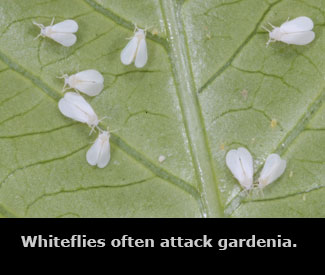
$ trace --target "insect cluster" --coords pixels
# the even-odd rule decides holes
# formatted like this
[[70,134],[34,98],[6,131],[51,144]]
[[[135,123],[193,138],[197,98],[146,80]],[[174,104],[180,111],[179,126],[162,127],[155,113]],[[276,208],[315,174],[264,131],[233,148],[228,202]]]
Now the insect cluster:
[[[98,125],[100,121],[97,115],[91,106],[80,94],[80,92],[89,96],[96,96],[104,89],[104,79],[101,73],[93,69],[89,69],[69,76],[66,74],[58,78],[63,78],[64,82],[63,93],[68,89],[73,89],[77,92],[67,92],[58,104],[59,109],[63,115],[79,122],[87,124],[91,129],[90,134],[97,129],[99,133],[97,138],[91,147],[87,152],[86,156],[87,162],[91,165],[103,168],[110,162],[110,145],[109,141],[110,135],[109,131],[102,130]],[[50,38],[63,46],[68,47],[72,46],[77,40],[75,33],[78,31],[78,24],[73,20],[65,20],[54,25],[54,17],[50,25],[46,27],[44,25],[34,22],[32,23],[41,29],[40,33],[35,39],[41,36]],[[126,65],[132,64],[133,60],[135,65],[138,69],[142,67],[147,63],[148,55],[147,57],[146,35],[146,31],[135,27],[134,35],[121,53],[121,62]]]
[[[227,153],[226,158],[226,163],[228,167],[234,176],[245,190],[250,190],[254,187],[253,180],[254,171],[253,164],[253,159],[250,153],[246,148],[241,147],[236,150],[231,150]],[[281,176],[285,170],[286,166],[286,161],[280,158],[279,154],[270,154],[267,158],[259,178],[257,187],[262,189],[273,182]]]
[[[314,26],[313,22],[309,17],[302,16],[289,21],[289,19],[279,27],[276,27],[269,23],[269,25],[274,29],[270,30],[265,27],[263,27],[269,34],[269,39],[266,44],[267,47],[272,42],[280,41],[287,44],[304,45],[311,43],[315,39],[315,34],[312,30]],[[226,164],[229,169],[242,187],[247,191],[254,189],[253,175],[254,177],[253,159],[250,153],[246,148],[241,147],[236,150],[230,150],[226,156]],[[277,154],[270,154],[266,159],[264,166],[257,181],[257,187],[261,190],[279,178],[284,172],[286,168],[286,160],[284,160]],[[276,125],[276,121],[272,121],[271,125]]]
[[[103,131],[98,125],[100,121],[90,104],[81,96],[79,92],[83,93],[89,96],[96,96],[104,89],[104,78],[97,70],[90,69],[69,76],[65,74],[61,77],[64,81],[63,91],[69,89],[73,89],[77,92],[67,92],[59,102],[59,109],[63,115],[80,122],[88,125],[91,129],[90,134],[97,129],[99,131],[99,135],[87,153],[86,158],[90,165],[96,165],[100,168],[106,167],[110,160],[110,145],[109,141],[110,135],[109,131]],[[309,17],[302,16],[289,21],[289,19],[278,28],[269,23],[273,29],[272,30],[262,27],[269,32],[269,39],[266,44],[267,46],[272,42],[280,41],[287,44],[306,45],[314,40],[315,34],[312,30],[314,26],[313,22]],[[254,174],[253,159],[250,153],[247,149],[241,147],[236,150],[230,150],[226,156],[226,164],[234,176],[245,190],[250,190],[254,188],[253,178]],[[142,68],[147,62],[148,58],[146,40],[146,31],[135,26],[134,35],[130,40],[122,51],[120,57],[121,61],[124,65],[128,65],[134,62],[135,67]],[[41,36],[50,38],[62,45],[66,47],[70,47],[76,42],[77,38],[75,34],[78,30],[78,24],[73,20],[66,20],[54,25],[54,18],[50,25],[46,27],[41,24],[32,22],[41,29],[40,33],[36,38]],[[257,187],[261,189],[275,181],[284,173],[286,166],[286,161],[276,154],[270,154],[266,159],[265,164],[257,181]],[[160,155],[159,162],[163,162],[166,158]]]

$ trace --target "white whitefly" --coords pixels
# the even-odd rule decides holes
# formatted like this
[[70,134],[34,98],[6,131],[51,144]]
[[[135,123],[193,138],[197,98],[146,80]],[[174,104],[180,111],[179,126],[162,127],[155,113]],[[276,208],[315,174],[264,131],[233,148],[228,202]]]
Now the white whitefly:
[[103,81],[104,83],[104,79],[101,73],[100,74],[97,70],[92,69],[88,70],[85,70],[69,76],[65,74],[61,77],[65,79],[65,83],[63,89],[65,91],[66,87],[74,89],[90,96],[95,96],[99,94],[102,90],[104,86]]
[[41,36],[50,38],[60,44],[66,47],[69,47],[76,43],[77,38],[75,34],[74,33],[78,31],[78,25],[76,21],[72,20],[65,20],[61,22],[54,25],[53,26],[54,21],[54,17],[53,19],[50,26],[46,26],[46,27],[42,24],[37,23],[33,22],[34,25],[38,26],[41,30],[40,34],[34,39],[36,39]]
[[286,168],[286,160],[281,159],[281,157],[277,154],[270,154],[267,158],[258,180],[258,186],[259,188],[263,188],[278,179],[284,172]]
[[314,26],[313,22],[310,18],[303,16],[290,20],[288,20],[279,27],[274,26],[269,23],[273,28],[271,31],[264,27],[263,28],[269,32],[269,39],[267,43],[267,47],[271,42],[279,41],[283,42],[287,44],[304,45],[308,44],[314,40],[316,34],[312,30]]
[[160,155],[158,159],[159,162],[161,163],[165,161],[166,159],[167,158],[163,155]]
[[132,63],[134,61],[135,66],[138,68],[142,68],[147,62],[148,57],[147,52],[146,38],[146,34],[145,30],[136,27],[134,35],[126,46],[122,51],[120,56],[121,60],[121,61],[124,65],[128,65]]

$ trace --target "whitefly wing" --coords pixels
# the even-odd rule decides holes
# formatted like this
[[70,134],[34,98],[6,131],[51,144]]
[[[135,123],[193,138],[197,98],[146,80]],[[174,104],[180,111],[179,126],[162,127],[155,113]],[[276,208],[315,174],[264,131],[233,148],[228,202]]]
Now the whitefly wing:
[[87,123],[91,122],[99,120],[98,119],[96,114],[92,108],[89,104],[83,97],[76,93],[70,92],[69,92],[65,94],[64,98],[59,101],[59,108],[62,113],[66,116],[78,121],[89,124]]
[[237,150],[230,150],[227,154],[226,158],[226,162],[227,166],[230,170],[234,176],[240,183],[244,181],[245,177],[240,161],[239,157],[238,152]]
[[279,155],[275,154],[272,154],[268,156],[266,160],[263,168],[261,172],[261,176],[262,178],[266,178],[269,177],[273,170],[274,170],[281,159]]
[[53,32],[55,33],[51,33],[49,37],[55,41],[59,43],[64,46],[69,47],[73,45],[76,42],[77,38],[74,34],[70,33],[65,33]]
[[304,32],[290,33],[282,35],[280,41],[284,42],[288,44],[300,45],[304,45],[308,44],[313,41],[315,37],[315,33],[312,31],[306,31]]
[[110,159],[110,149],[109,136],[108,132],[104,132],[100,134],[96,140],[89,150],[87,152],[86,156],[87,162],[91,165],[96,165],[100,168],[104,168],[108,163]]
[[76,93],[72,92],[69,92],[65,94],[64,98],[66,98],[66,100],[70,102],[89,116],[97,116],[90,104],[80,95]]
[[247,149],[241,147],[236,150],[232,150],[227,153],[226,159],[226,163],[229,169],[230,169],[234,176],[245,189],[251,189],[253,184],[253,160],[251,155]]
[[104,86],[103,84],[104,83],[83,82],[85,83],[78,83],[74,88],[90,96],[95,96],[99,94],[102,90]]
[[63,98],[59,101],[58,105],[59,109],[63,115],[70,118],[83,123],[87,123],[88,121],[88,115],[80,110],[77,106],[68,101],[64,98]]
[[98,71],[94,70],[85,70],[87,71],[83,71],[76,74],[75,77],[77,80],[77,82],[74,88],[91,96],[95,96],[101,92],[104,86],[103,81],[104,83],[104,79],[103,77]]
[[147,62],[148,57],[147,52],[147,47],[146,40],[147,39],[143,38],[139,41],[139,43],[135,59],[135,66],[138,68],[142,68]]
[[[98,160],[97,165],[99,168],[103,168],[107,165],[110,160],[110,148],[109,137],[107,136],[104,141],[102,141],[100,150]],[[105,134],[106,136],[105,132],[103,135]]]
[[97,165],[100,153],[101,146],[101,142],[99,138],[97,138],[94,143],[91,147],[87,152],[86,156],[87,162],[91,165]]
[[101,73],[100,74],[97,70],[89,69],[91,70],[86,70],[78,73],[75,75],[79,80],[83,82],[86,81],[92,82],[103,83],[104,81],[104,79]]
[[286,161],[282,159],[281,158],[278,154],[272,154],[268,156],[266,160],[260,176],[260,181],[263,181],[264,184],[270,184],[282,175],[286,167]]
[[53,32],[64,33],[74,33],[78,31],[78,25],[76,21],[72,20],[65,20],[52,26],[52,30]]
[[138,37],[134,36],[128,43],[121,53],[121,61],[124,65],[128,65],[132,63],[133,59],[134,60],[138,45]]
[[312,30],[314,26],[313,22],[310,18],[303,16],[302,16],[286,22],[281,25],[280,28],[281,32],[286,33],[303,32]]
[[237,149],[239,158],[243,167],[244,172],[247,177],[251,179],[253,176],[253,160],[251,155],[249,151],[246,149],[242,147],[241,147]]

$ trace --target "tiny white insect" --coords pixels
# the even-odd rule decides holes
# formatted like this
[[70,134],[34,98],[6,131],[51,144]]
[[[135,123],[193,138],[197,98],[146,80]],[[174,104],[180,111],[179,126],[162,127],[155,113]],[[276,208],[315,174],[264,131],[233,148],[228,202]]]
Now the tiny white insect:
[[[95,96],[99,94],[102,90],[104,86],[103,81],[104,83],[104,79],[101,73],[100,74],[97,70],[89,69],[91,70],[86,70],[69,76],[65,73],[62,77],[60,77],[65,79],[63,90],[64,91],[67,89],[72,88],[86,94],[90,96]],[[68,86],[68,88],[65,87]]]
[[281,157],[277,154],[272,154],[267,157],[266,161],[259,178],[258,181],[258,187],[262,189],[263,188],[273,182],[281,176],[285,170],[286,166],[286,161],[280,158]]
[[235,178],[239,181],[240,184],[244,189],[249,190],[253,187],[253,159],[250,153],[247,149],[241,147],[236,150],[231,150],[227,153],[226,158],[226,162],[227,166],[230,170]]
[[159,162],[161,163],[165,161],[166,159],[167,158],[163,155],[160,155],[158,159]]
[[85,123],[90,127],[92,128],[92,132],[99,122],[98,118],[92,107],[90,105],[82,96],[76,93],[73,92],[69,92],[65,94],[63,98],[59,100],[58,106],[62,114],[68,117],[80,122]]
[[110,159],[110,145],[109,141],[110,135],[108,131],[101,131],[98,136],[94,143],[91,147],[87,152],[86,157],[88,163],[93,166],[96,165],[100,168],[103,168],[109,163]]
[[314,40],[316,34],[312,30],[314,26],[313,22],[309,17],[302,16],[289,21],[289,19],[279,27],[276,27],[269,23],[274,30],[271,31],[264,27],[263,28],[269,32],[269,39],[266,45],[268,46],[271,42],[279,41],[283,42],[287,44],[304,45],[308,44]]
[[75,34],[73,33],[77,32],[78,28],[78,24],[73,20],[66,20],[61,22],[54,25],[53,26],[54,20],[54,18],[53,18],[50,26],[45,27],[43,24],[38,24],[40,23],[33,22],[34,25],[38,26],[41,30],[40,34],[34,39],[36,39],[41,36],[44,37],[48,37],[66,47],[69,47],[76,43],[77,38]]
[[121,61],[124,65],[128,65],[132,63],[134,61],[135,66],[138,68],[142,68],[147,62],[148,57],[147,53],[146,36],[146,31],[142,29],[135,27],[135,33],[134,35],[126,46],[122,51],[120,56],[121,60]]

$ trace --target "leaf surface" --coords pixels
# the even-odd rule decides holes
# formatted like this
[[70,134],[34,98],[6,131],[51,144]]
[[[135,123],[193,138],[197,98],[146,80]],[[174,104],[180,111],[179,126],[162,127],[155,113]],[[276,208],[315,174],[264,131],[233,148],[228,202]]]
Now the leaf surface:
[[[184,0],[119,1],[97,0],[2,0],[0,7],[0,215],[6,217],[264,217],[325,217],[325,108],[323,104],[325,92],[325,6],[322,0],[226,0]],[[91,104],[100,118],[107,116],[101,123],[102,129],[111,128],[111,160],[107,168],[101,169],[88,165],[85,155],[97,135],[89,135],[89,127],[64,117],[58,110],[57,104],[62,95],[63,80],[56,78],[64,73],[71,74],[88,69],[96,69],[105,76],[104,89],[96,98],[84,97]],[[268,155],[275,152],[288,161],[287,169],[282,177],[259,193],[244,194],[226,166],[224,157],[229,149],[245,146],[253,154],[256,180]],[[269,35],[261,27],[269,22],[278,27],[288,19],[304,15],[314,19],[316,39],[307,46],[288,45],[278,42],[265,47]],[[47,38],[34,39],[40,31],[31,21],[49,25],[54,16],[57,22],[71,18],[78,22],[77,43],[67,49]],[[124,66],[120,61],[120,53],[134,33],[134,24],[141,28],[147,28],[148,64],[139,70],[134,65]],[[159,163],[160,155],[167,158]]]

